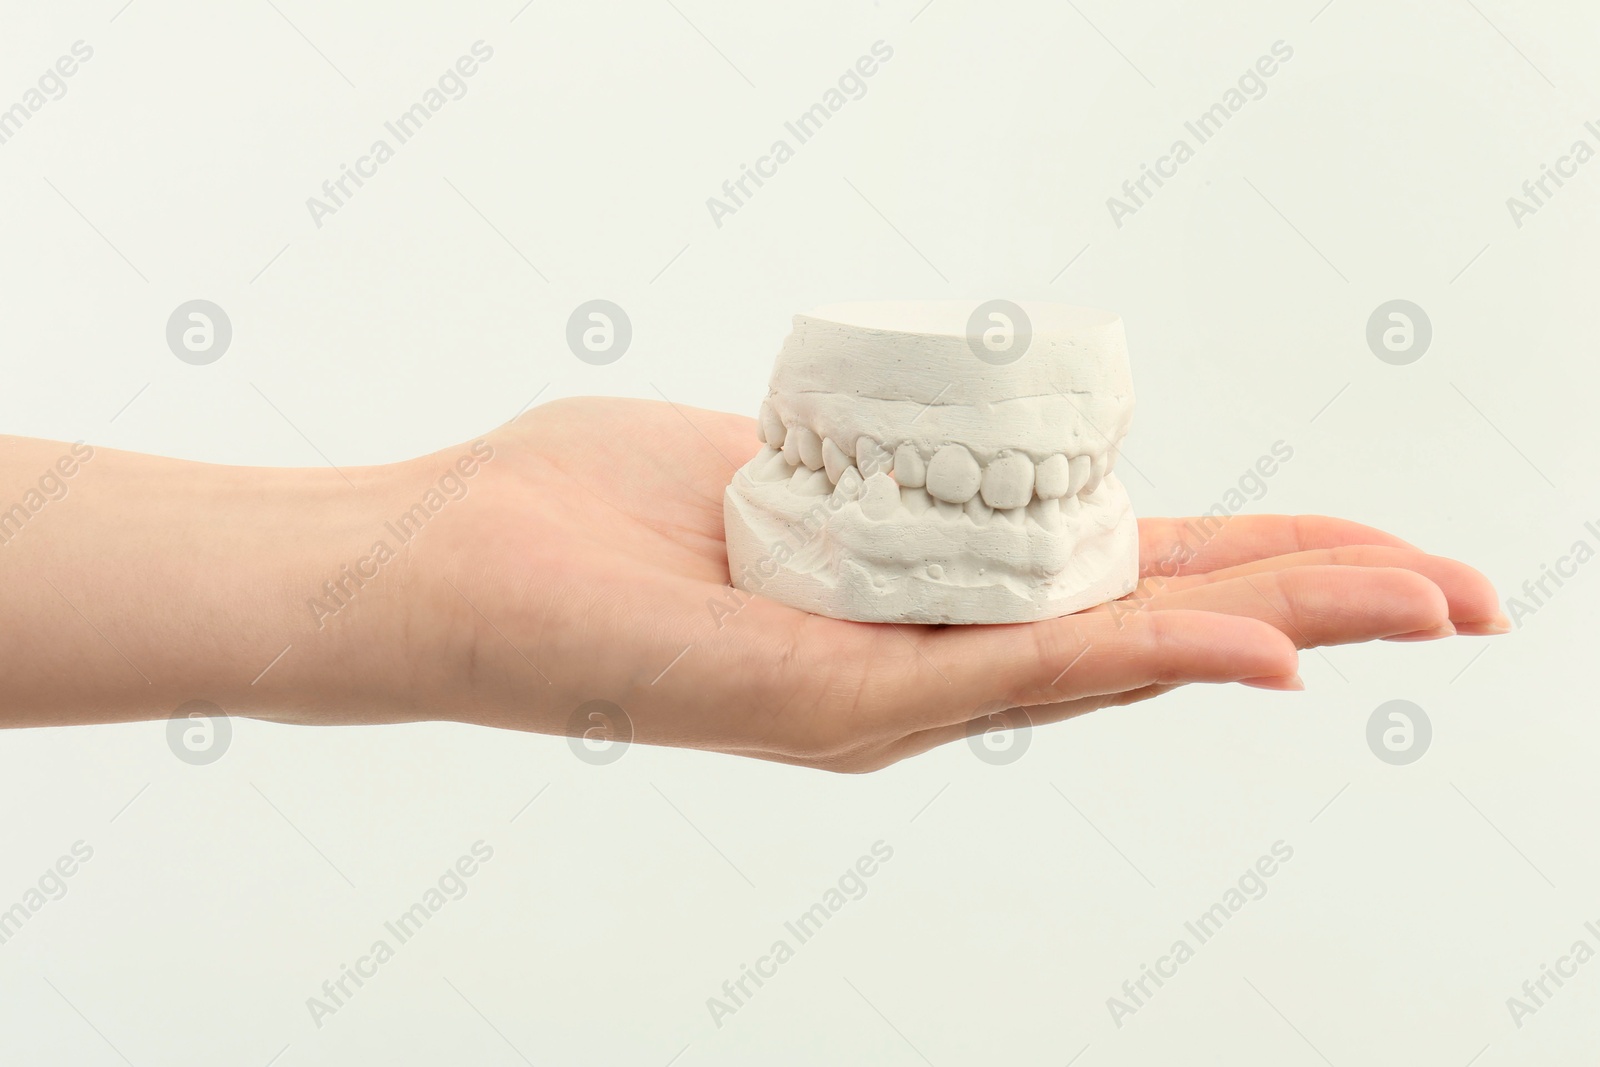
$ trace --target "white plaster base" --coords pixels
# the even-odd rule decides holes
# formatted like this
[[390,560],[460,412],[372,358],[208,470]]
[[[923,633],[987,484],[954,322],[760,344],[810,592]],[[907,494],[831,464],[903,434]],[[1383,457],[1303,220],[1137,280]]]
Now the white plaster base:
[[[816,614],[853,621],[946,624],[1031,622],[1061,616],[1126,596],[1138,581],[1139,545],[1136,520],[1122,484],[1111,474],[1097,491],[1095,503],[1054,535],[1040,529],[1021,534],[1000,518],[981,530],[966,519],[910,518],[881,522],[868,521],[856,500],[841,500],[837,511],[829,508],[832,498],[811,497],[808,506],[821,505],[827,515],[811,521],[777,521],[762,496],[788,491],[786,485],[759,487],[741,470],[725,493],[725,522],[730,569],[737,587]],[[867,563],[846,546],[867,539],[894,548],[902,563]],[[1020,556],[1041,566],[1018,571],[994,560]],[[1065,565],[1053,576],[1042,575],[1045,564],[1065,554]],[[941,567],[941,578],[930,577],[929,565]]]

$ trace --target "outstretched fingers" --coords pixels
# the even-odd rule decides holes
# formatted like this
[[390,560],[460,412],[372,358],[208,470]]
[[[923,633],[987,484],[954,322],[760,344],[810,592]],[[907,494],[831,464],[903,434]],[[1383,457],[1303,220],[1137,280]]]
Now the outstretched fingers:
[[963,722],[997,708],[1035,706],[1138,689],[1146,685],[1293,679],[1298,671],[1295,644],[1272,626],[1257,619],[1199,611],[1172,610],[1113,618],[1103,614],[1081,614],[1032,624],[912,630],[903,627],[910,649],[881,671],[864,704],[905,732]]
[[1274,626],[1301,648],[1417,635],[1446,636],[1450,635],[1450,606],[1444,593],[1426,576],[1405,568],[1322,565],[1250,574],[1159,592],[1141,601],[1121,601],[1110,614],[1198,610],[1248,618]]
[[1292,553],[1207,572],[1168,579],[1148,578],[1145,589],[1151,594],[1161,596],[1243,577],[1252,577],[1314,566],[1338,566],[1352,568],[1393,568],[1411,570],[1434,584],[1447,599],[1449,620],[1463,633],[1488,634],[1505,632],[1510,627],[1502,615],[1494,587],[1480,572],[1461,562],[1407,548],[1365,545],[1352,545]]
[[1384,531],[1343,519],[1323,516],[1240,515],[1179,518],[1140,518],[1140,575],[1167,577],[1213,571],[1289,553],[1351,545],[1377,545],[1398,548],[1413,548],[1406,542]]

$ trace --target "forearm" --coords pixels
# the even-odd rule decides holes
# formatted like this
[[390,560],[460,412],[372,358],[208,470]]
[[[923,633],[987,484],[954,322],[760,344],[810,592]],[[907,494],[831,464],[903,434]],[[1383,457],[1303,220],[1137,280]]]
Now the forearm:
[[226,467],[53,442],[0,437],[0,724],[15,726],[121,721],[164,717],[189,700],[209,700],[230,713],[302,721],[386,721],[400,716],[397,697],[406,672],[405,623],[392,588],[408,578],[403,559],[361,586],[334,617],[319,617],[307,604],[374,540],[396,490],[397,468],[289,469]]

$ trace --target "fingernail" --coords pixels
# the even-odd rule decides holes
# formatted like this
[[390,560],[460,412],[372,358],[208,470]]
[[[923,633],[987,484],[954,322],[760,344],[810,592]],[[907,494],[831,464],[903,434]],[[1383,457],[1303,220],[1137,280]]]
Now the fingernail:
[[1512,628],[1511,624],[1504,614],[1500,614],[1491,619],[1460,623],[1456,624],[1458,633],[1471,636],[1491,636],[1505,634],[1511,632]]
[[1304,691],[1306,687],[1300,676],[1296,674],[1288,677],[1264,678],[1257,678],[1240,680],[1239,684],[1254,688],[1276,691]]
[[1447,622],[1436,627],[1387,637],[1382,640],[1398,642],[1429,641],[1456,636],[1458,632],[1453,624]]

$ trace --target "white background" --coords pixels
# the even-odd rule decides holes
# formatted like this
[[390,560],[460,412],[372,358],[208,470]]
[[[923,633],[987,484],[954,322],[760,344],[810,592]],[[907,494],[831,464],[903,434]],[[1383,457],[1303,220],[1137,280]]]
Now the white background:
[[[733,3],[716,0],[418,4],[141,0],[42,6],[8,0],[0,27],[0,108],[81,38],[95,55],[0,153],[0,426],[7,432],[226,462],[291,466],[396,460],[478,436],[536,396],[632,395],[753,413],[791,314],[833,299],[1003,296],[1105,306],[1125,316],[1140,401],[1121,471],[1140,514],[1203,512],[1280,439],[1295,451],[1249,510],[1346,514],[1480,566],[1510,597],[1600,520],[1593,424],[1598,161],[1517,227],[1504,202],[1600,118],[1600,20],[1580,4],[1467,0],[1154,3]],[[313,730],[238,721],[225,758],[204,768],[174,758],[162,722],[0,736],[0,908],[81,838],[96,850],[69,888],[0,949],[0,1062],[23,1064],[1024,1064],[1482,1064],[1592,1062],[1600,1042],[1600,962],[1591,963],[1518,1029],[1505,1002],[1600,918],[1592,667],[1597,567],[1581,571],[1508,637],[1305,653],[1306,694],[1200,688],[1035,732],[1020,759],[992,765],[960,743],[870,777],[841,777],[726,757],[634,747],[610,767],[582,763],[564,740],[451,726]],[[470,887],[319,1029],[305,1004],[479,838],[496,850]],[[743,208],[716,227],[704,203],[881,38],[894,59]],[[1145,207],[1116,227],[1105,202],[1280,39],[1294,57]],[[495,57],[321,229],[305,203],[480,38]],[[1295,856],[1144,1008],[1115,1026],[1106,1003],[1280,838]],[[750,1002],[715,1026],[706,1004],[880,838],[895,856]],[[178,362],[163,340],[171,309],[193,297],[217,301],[232,317],[233,348],[209,367]],[[593,368],[565,349],[566,316],[594,296],[626,308],[635,340],[619,363]],[[1416,701],[1434,723],[1431,750],[1404,768],[1380,762],[1364,739],[1372,709],[1391,698]],[[1381,363],[1364,340],[1373,308],[1400,297],[1426,309],[1433,345],[1412,365]]]

